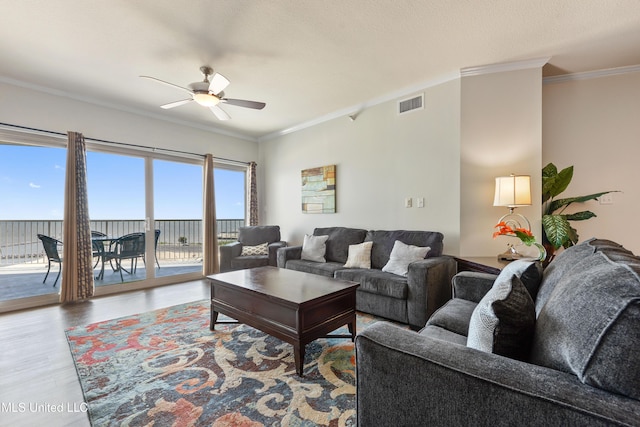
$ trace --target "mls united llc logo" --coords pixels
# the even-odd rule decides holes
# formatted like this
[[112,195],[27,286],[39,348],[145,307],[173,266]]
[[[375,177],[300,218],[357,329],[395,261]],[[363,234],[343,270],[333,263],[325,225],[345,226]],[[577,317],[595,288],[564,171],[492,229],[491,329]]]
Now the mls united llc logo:
[[89,406],[84,402],[79,403],[71,402],[57,404],[28,402],[0,402],[0,413],[34,413],[38,412],[53,413],[58,413],[65,412],[69,413],[74,412],[87,412]]

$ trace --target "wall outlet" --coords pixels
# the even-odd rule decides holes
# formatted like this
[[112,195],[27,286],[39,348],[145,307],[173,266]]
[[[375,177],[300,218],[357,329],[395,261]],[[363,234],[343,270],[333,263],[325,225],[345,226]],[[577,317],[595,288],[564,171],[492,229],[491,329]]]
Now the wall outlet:
[[598,198],[599,204],[604,205],[609,205],[613,204],[613,195],[609,193],[610,194],[605,194],[601,196]]
[[411,208],[412,206],[412,198],[405,198],[405,207],[407,208]]
[[424,197],[419,197],[417,198],[416,199],[417,203],[417,207],[420,208],[424,208],[425,204],[425,200]]

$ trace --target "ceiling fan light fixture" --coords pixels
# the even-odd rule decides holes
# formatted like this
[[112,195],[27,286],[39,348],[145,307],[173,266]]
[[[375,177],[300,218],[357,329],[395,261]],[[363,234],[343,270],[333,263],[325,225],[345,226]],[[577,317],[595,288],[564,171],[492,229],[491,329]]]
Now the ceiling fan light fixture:
[[220,102],[220,98],[216,96],[209,93],[194,93],[193,95],[193,99],[200,105],[204,106],[205,107],[211,107],[216,105]]

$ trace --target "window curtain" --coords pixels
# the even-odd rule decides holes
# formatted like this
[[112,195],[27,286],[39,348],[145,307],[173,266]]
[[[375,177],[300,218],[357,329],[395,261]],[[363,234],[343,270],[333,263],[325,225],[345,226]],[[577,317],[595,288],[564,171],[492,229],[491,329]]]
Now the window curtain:
[[203,272],[205,276],[219,272],[218,246],[216,213],[214,183],[214,172],[213,157],[210,153],[205,156],[204,173],[204,204],[204,211],[203,215],[204,219],[203,228],[204,237],[203,248]]
[[257,164],[254,162],[250,162],[249,167],[249,218],[248,218],[250,226],[258,226],[258,204],[257,191],[256,172]]
[[66,165],[63,234],[63,265],[60,301],[62,303],[88,299],[94,295],[94,288],[91,236],[89,219],[86,177],[86,145],[82,133],[68,132],[68,141]]

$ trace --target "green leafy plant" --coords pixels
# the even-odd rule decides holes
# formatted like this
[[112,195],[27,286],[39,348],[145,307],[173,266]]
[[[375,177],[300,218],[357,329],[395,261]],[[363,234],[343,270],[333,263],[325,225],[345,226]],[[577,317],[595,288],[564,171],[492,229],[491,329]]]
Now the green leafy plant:
[[580,203],[592,200],[615,191],[606,191],[579,197],[555,198],[566,190],[573,177],[573,166],[569,166],[559,172],[553,163],[549,163],[542,170],[542,194],[543,214],[542,218],[543,232],[543,243],[547,251],[551,254],[561,247],[567,248],[578,243],[579,238],[576,229],[572,227],[569,221],[583,221],[597,216],[592,212],[587,210],[569,214],[562,213],[573,203]]

